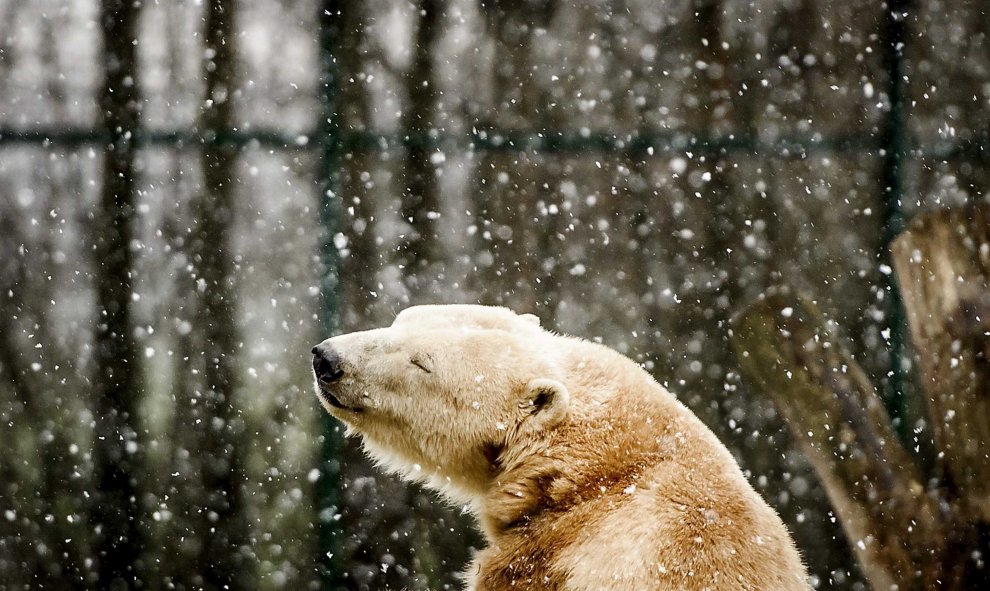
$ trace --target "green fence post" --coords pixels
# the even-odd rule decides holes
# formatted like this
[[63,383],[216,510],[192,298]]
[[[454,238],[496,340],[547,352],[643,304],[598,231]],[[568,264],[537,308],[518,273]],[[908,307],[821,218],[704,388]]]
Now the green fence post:
[[[321,111],[318,131],[321,148],[319,209],[322,234],[322,256],[324,271],[321,282],[322,329],[324,337],[333,334],[339,326],[339,254],[333,241],[338,223],[338,192],[341,157],[341,143],[337,101],[339,86],[335,50],[340,36],[338,0],[324,0],[320,3],[319,34],[321,61]],[[339,423],[321,410],[322,443],[320,453],[320,476],[317,486],[320,576],[324,589],[341,589],[344,579],[340,552],[342,531],[337,527],[340,504],[341,471],[340,456],[342,441]]]
[[884,201],[883,241],[880,259],[883,266],[883,286],[886,292],[886,323],[889,334],[890,372],[888,376],[886,397],[888,413],[895,422],[896,431],[902,440],[906,441],[908,432],[905,413],[906,407],[904,391],[906,372],[904,365],[906,328],[905,314],[899,290],[891,266],[890,244],[904,228],[904,216],[902,208],[903,188],[903,166],[906,156],[907,139],[905,102],[907,91],[904,69],[903,56],[906,40],[906,21],[907,0],[888,0],[886,4],[884,63],[888,76],[888,96],[890,105],[881,135],[882,156],[882,177]]

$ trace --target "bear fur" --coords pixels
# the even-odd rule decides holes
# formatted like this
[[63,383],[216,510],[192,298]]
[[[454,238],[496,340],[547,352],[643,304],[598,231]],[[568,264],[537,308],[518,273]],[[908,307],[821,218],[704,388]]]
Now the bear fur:
[[729,452],[702,422],[633,361],[604,346],[543,330],[535,317],[496,307],[460,306],[415,306],[400,313],[390,327],[328,338],[313,350],[317,394],[327,410],[362,438],[364,448],[382,467],[428,486],[472,509],[488,541],[464,575],[469,591],[543,590],[548,591],[789,591],[810,589],[803,563],[782,521],[749,484]]

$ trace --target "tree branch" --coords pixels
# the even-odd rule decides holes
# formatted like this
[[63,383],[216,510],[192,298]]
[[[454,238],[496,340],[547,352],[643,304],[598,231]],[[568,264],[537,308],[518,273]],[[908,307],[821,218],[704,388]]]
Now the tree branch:
[[985,521],[990,522],[990,205],[981,205],[938,211],[919,216],[892,244],[893,262],[907,312],[913,341],[918,353],[923,387],[926,392],[932,426],[950,492],[959,496]]
[[[937,569],[924,567],[933,561],[933,550],[943,544],[938,534],[941,525],[932,500],[925,493],[922,478],[896,436],[881,401],[864,372],[827,330],[824,318],[810,301],[780,290],[744,310],[733,322],[732,344],[740,360],[743,373],[770,395],[823,482],[864,570],[876,590],[898,584],[902,589],[926,587]],[[925,581],[915,580],[919,572]]]

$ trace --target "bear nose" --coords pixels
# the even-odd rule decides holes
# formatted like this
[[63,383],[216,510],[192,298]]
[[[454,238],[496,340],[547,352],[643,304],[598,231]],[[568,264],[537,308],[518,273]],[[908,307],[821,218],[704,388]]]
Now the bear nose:
[[326,344],[321,344],[316,346],[312,349],[314,373],[319,380],[331,383],[340,379],[344,374],[340,355],[330,346]]

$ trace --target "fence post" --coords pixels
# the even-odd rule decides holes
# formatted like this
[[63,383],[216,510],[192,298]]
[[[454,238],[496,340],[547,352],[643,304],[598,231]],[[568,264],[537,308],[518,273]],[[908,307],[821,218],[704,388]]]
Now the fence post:
[[903,186],[903,167],[908,139],[906,128],[906,102],[907,86],[904,72],[903,55],[906,39],[906,12],[909,0],[886,0],[884,64],[888,77],[889,110],[884,121],[880,145],[882,149],[882,177],[884,199],[883,240],[881,247],[882,281],[886,296],[886,327],[889,332],[889,360],[890,370],[886,384],[886,405],[899,437],[906,442],[908,431],[906,423],[904,386],[906,381],[905,358],[905,314],[899,289],[892,272],[890,245],[904,227],[904,216],[902,208]]
[[[324,337],[333,334],[339,325],[339,254],[333,241],[339,220],[338,194],[342,144],[341,143],[338,107],[339,75],[335,51],[340,37],[340,12],[337,0],[322,0],[319,7],[319,32],[321,75],[320,94],[321,111],[318,129],[321,152],[319,171],[319,212],[323,239],[321,253],[324,267],[321,282],[322,333]],[[318,521],[319,567],[323,589],[340,589],[344,579],[341,565],[340,538],[343,534],[337,525],[340,506],[341,467],[340,460],[342,437],[339,423],[320,409],[322,438],[319,468],[319,479],[316,486]]]

